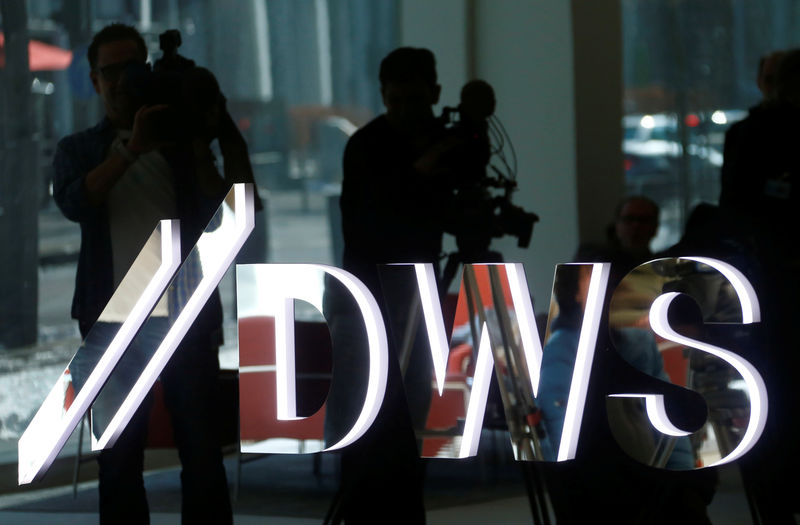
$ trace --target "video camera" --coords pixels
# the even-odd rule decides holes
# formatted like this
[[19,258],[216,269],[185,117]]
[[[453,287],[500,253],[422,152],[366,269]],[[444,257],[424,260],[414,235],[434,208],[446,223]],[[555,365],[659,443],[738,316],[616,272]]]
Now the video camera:
[[207,69],[196,66],[194,61],[178,54],[177,50],[181,43],[181,36],[177,28],[163,32],[159,37],[160,47],[162,54],[151,69],[149,64],[132,63],[127,66],[122,77],[122,91],[128,96],[131,107],[138,108],[143,105],[166,104],[168,108],[158,113],[154,118],[157,122],[154,126],[160,140],[175,142],[186,141],[205,136],[213,131],[208,128],[207,117],[217,104],[223,103],[224,99],[214,75]]
[[[513,160],[510,166],[503,150],[506,143],[511,144],[505,131],[497,118],[493,116],[495,105],[495,96],[492,88],[486,81],[477,80],[467,83],[462,89],[458,108],[445,107],[439,118],[447,133],[455,137],[460,145],[448,158],[449,170],[452,175],[452,184],[455,190],[450,223],[447,230],[455,235],[458,248],[462,255],[468,258],[486,253],[492,238],[511,234],[517,238],[519,247],[528,247],[532,235],[533,225],[539,219],[537,215],[511,203],[511,194],[516,188],[516,160],[511,146]],[[493,157],[500,159],[501,167],[489,164]]]

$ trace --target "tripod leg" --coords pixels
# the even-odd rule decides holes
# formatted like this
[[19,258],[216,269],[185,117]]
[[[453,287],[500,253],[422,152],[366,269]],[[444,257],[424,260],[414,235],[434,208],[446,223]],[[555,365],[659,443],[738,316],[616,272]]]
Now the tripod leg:
[[73,476],[73,499],[77,499],[77,487],[80,468],[80,465],[82,461],[82,453],[83,433],[86,416],[81,419],[79,430],[79,435],[77,453],[75,458]]
[[550,518],[548,509],[547,496],[545,490],[545,482],[544,477],[540,471],[538,465],[531,463],[529,466],[534,479],[536,491],[542,516],[543,525],[550,525]]
[[521,467],[526,488],[527,495],[533,519],[534,525],[544,525],[542,518],[544,514],[541,507],[541,503],[538,498],[537,489],[538,484],[532,471],[532,466],[527,463],[529,462],[521,462]]

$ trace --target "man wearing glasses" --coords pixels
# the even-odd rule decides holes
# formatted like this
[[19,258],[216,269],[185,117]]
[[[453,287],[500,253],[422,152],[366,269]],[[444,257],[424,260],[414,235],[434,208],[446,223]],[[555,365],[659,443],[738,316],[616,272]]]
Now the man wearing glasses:
[[[88,50],[92,84],[104,103],[105,117],[98,125],[60,140],[54,159],[54,198],[66,217],[81,224],[82,239],[72,311],[84,339],[94,324],[160,219],[180,218],[181,244],[184,258],[194,245],[233,180],[227,166],[224,180],[216,170],[208,143],[218,137],[223,153],[236,151],[225,165],[246,165],[246,146],[224,107],[224,98],[218,93],[218,102],[208,109],[207,128],[196,136],[167,141],[159,133],[158,114],[165,115],[167,105],[138,105],[124,83],[130,67],[143,67],[147,59],[147,48],[136,28],[114,23],[96,34]],[[219,370],[217,350],[221,342],[222,309],[218,294],[214,293],[161,375],[165,401],[170,414],[182,466],[182,511],[184,523],[232,523],[231,510],[214,409]],[[144,451],[151,400],[149,395],[113,447],[98,455],[101,523],[149,523],[149,513],[142,475]],[[166,330],[173,299],[164,297],[155,308],[146,327],[155,325],[157,334],[145,328],[132,345],[153,346],[150,341]],[[128,381],[135,372],[125,370],[125,360],[133,351],[129,350],[99,396],[109,396],[119,382]],[[78,364],[72,378],[78,389],[98,356],[93,356],[83,368]]]

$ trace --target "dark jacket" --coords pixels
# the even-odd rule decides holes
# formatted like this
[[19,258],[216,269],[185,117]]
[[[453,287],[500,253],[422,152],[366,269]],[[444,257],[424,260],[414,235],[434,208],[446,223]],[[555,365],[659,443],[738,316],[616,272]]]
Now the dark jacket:
[[448,194],[441,178],[421,174],[413,168],[414,162],[424,153],[424,149],[413,145],[393,129],[383,114],[358,130],[349,140],[344,153],[342,194],[340,202],[344,242],[344,268],[354,273],[373,289],[377,279],[376,264],[404,262],[437,262],[441,254]]
[[[84,326],[89,326],[95,322],[113,294],[114,290],[111,238],[108,211],[105,205],[95,206],[89,201],[85,185],[86,175],[105,160],[115,135],[114,129],[107,118],[95,126],[64,138],[57,145],[54,161],[54,199],[66,218],[81,224],[81,245],[71,315]],[[186,258],[224,196],[205,196],[193,183],[193,160],[189,151],[177,148],[163,153],[174,174],[176,203],[180,224],[182,257]],[[219,293],[215,291],[192,328],[193,333],[201,332],[220,334],[222,315]]]

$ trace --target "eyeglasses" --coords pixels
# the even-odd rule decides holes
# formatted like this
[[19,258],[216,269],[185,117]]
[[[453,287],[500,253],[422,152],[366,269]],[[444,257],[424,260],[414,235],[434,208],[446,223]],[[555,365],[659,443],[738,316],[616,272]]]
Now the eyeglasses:
[[657,222],[657,218],[651,215],[637,215],[632,214],[628,215],[622,215],[617,219],[624,224],[654,224]]
[[101,67],[95,68],[103,77],[107,82],[115,82],[119,80],[125,70],[132,66],[137,67],[142,67],[146,64],[137,60],[129,60],[129,61],[106,65]]

